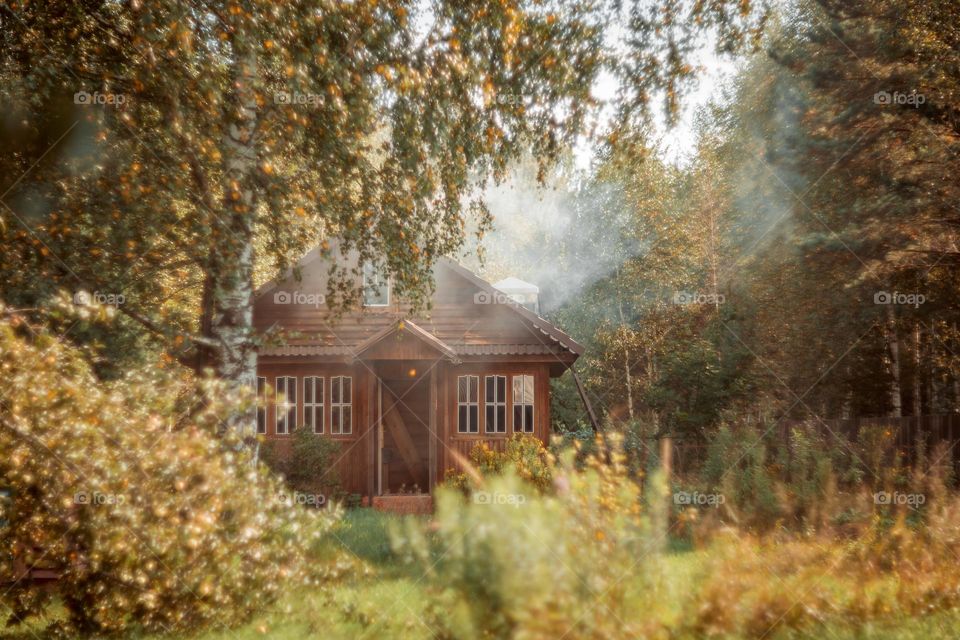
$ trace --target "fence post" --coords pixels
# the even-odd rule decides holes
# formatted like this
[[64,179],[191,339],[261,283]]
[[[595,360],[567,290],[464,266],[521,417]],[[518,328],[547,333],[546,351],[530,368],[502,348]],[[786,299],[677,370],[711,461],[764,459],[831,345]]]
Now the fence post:
[[672,474],[672,460],[673,444],[671,436],[663,436],[660,441],[660,446],[661,468],[664,474],[665,480],[669,481]]

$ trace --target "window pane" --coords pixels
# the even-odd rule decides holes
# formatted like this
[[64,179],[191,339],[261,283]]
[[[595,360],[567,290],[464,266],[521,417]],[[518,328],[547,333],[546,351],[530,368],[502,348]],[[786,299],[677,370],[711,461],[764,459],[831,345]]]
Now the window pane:
[[523,387],[522,380],[522,376],[514,376],[512,380],[512,389],[513,403],[516,405],[522,403],[522,391]]
[[257,411],[257,433],[262,434],[266,433],[266,407],[260,407]]
[[313,402],[313,393],[312,389],[313,385],[313,378],[309,377],[304,377],[304,393],[303,398],[305,404]]
[[501,404],[496,407],[497,423],[497,427],[496,431],[499,433],[505,433],[505,427],[506,417],[505,419],[506,408],[504,404]]
[[336,406],[332,406],[331,434],[338,434],[341,432],[340,427],[340,407]]
[[257,377],[257,394],[258,398],[262,398],[265,396],[266,388],[266,377]]
[[469,376],[470,384],[470,402],[478,402],[478,396],[479,378],[476,376]]
[[287,383],[289,393],[288,402],[294,404],[296,403],[297,396],[296,377],[292,377],[288,379],[288,385]]
[[460,405],[458,409],[458,432],[468,432],[467,414],[467,405]]
[[469,424],[470,426],[469,431],[472,433],[478,433],[478,407],[475,405],[469,405]]
[[458,376],[458,402],[466,402],[468,399],[468,378],[465,376]]
[[513,413],[513,425],[514,431],[523,431],[522,425],[523,411],[521,405],[514,404]]
[[487,376],[485,380],[486,384],[485,398],[487,403],[490,403],[494,402],[495,394],[495,377]]
[[324,378],[318,376],[316,384],[315,391],[316,402],[320,404],[324,403]]
[[387,277],[383,273],[383,269],[378,265],[370,263],[365,263],[363,267],[363,297],[365,305],[385,305],[389,304],[389,282]]
[[497,398],[499,402],[505,402],[506,396],[505,386],[506,386],[506,376],[497,376]]
[[534,400],[534,393],[533,376],[525,375],[522,376],[524,383],[524,401],[523,399],[524,404],[533,404]]
[[486,404],[485,417],[486,421],[485,430],[488,432],[494,432],[496,429],[495,415],[496,417],[495,408],[492,404]]
[[348,434],[352,432],[352,410],[351,406],[347,405],[343,407],[342,414],[342,419],[343,423],[342,426],[341,433]]
[[529,432],[533,432],[534,428],[533,414],[534,408],[532,404],[524,406],[525,418],[525,430]]
[[331,401],[338,404],[340,396],[340,377],[332,377],[331,380]]
[[342,384],[342,397],[341,402],[346,403],[351,403],[351,387],[352,377],[344,377]]

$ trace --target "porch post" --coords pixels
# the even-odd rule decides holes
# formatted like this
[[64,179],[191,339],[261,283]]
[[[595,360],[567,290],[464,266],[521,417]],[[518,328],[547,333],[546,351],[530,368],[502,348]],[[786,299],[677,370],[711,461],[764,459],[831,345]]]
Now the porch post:
[[429,393],[428,426],[429,431],[428,438],[428,481],[429,491],[432,495],[437,479],[437,446],[438,432],[437,407],[438,401],[436,369],[443,364],[439,364],[431,368],[429,374]]
[[367,438],[368,447],[367,464],[367,475],[368,495],[372,498],[377,495],[376,488],[376,476],[379,416],[377,410],[377,376],[372,372],[368,370],[366,375],[367,383]]

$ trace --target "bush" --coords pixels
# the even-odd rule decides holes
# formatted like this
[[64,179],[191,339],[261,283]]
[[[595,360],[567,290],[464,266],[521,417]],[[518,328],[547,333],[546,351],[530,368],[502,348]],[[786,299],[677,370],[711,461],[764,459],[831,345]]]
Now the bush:
[[470,453],[468,471],[449,471],[445,482],[467,494],[476,488],[483,478],[502,475],[508,471],[517,475],[540,491],[546,491],[552,484],[550,463],[551,455],[538,438],[524,434],[516,434],[507,441],[504,452],[493,450],[486,442],[481,442],[474,446]]
[[[43,332],[25,339],[21,320],[0,321],[0,369],[5,395],[0,411],[0,485],[11,489],[11,500],[1,505],[0,556],[52,568],[61,576],[52,592],[22,579],[0,595],[18,622],[43,613],[56,594],[67,611],[65,625],[71,633],[107,634],[133,630],[170,632],[214,625],[236,625],[306,578],[302,550],[327,529],[329,517],[288,506],[277,499],[283,488],[264,469],[256,469],[235,435],[216,436],[225,412],[238,406],[222,387],[208,380],[198,385],[157,368],[133,372],[110,386],[98,382],[78,352]],[[0,568],[0,575],[12,575],[9,566]]]
[[274,471],[283,475],[291,489],[305,493],[320,494],[332,500],[346,499],[342,490],[339,475],[336,470],[335,463],[340,450],[340,443],[324,436],[313,433],[309,428],[302,426],[295,430],[287,452],[282,447],[288,443],[274,440],[265,442],[261,447],[261,454],[265,463]]
[[692,594],[691,616],[684,617],[681,637],[779,637],[776,632],[788,628],[820,636],[824,627],[850,625],[861,630],[868,621],[894,621],[954,609],[960,604],[960,575],[955,568],[960,546],[960,500],[954,497],[932,503],[928,522],[916,527],[907,526],[902,510],[891,527],[876,518],[864,534],[847,543],[833,539],[802,539],[788,535],[770,544],[733,531],[713,542],[702,571],[704,579]]
[[570,450],[550,465],[557,490],[541,495],[509,468],[503,475],[487,476],[472,500],[465,501],[460,493],[448,487],[438,491],[435,521],[431,526],[409,519],[405,528],[393,531],[395,550],[425,573],[436,604],[431,625],[441,637],[472,638],[580,638],[647,637],[663,623],[657,584],[663,574],[659,554],[665,535],[651,515],[642,516],[639,486],[628,478],[623,453],[606,449],[608,456],[591,456],[582,471],[577,468]]

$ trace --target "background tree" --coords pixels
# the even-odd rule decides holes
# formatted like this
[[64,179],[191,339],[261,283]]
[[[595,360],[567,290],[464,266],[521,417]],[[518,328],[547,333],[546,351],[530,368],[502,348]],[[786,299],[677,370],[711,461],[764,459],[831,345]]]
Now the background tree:
[[[207,364],[235,387],[252,387],[256,363],[251,301],[258,255],[280,272],[308,245],[335,233],[342,249],[382,262],[396,282],[396,293],[423,304],[434,259],[461,246],[467,213],[477,214],[481,231],[490,225],[481,201],[470,195],[470,185],[502,176],[509,162],[528,149],[544,167],[583,127],[593,80],[608,60],[602,28],[621,8],[620,3],[566,1],[485,3],[470,7],[448,2],[317,3],[252,0],[196,4],[170,0],[139,0],[128,3],[4,4],[0,72],[8,114],[3,137],[14,142],[3,158],[3,203],[4,282],[14,283],[1,293],[27,305],[38,304],[56,287],[125,296],[122,312],[195,367]],[[636,64],[608,65],[631,83],[623,101],[627,120],[644,111],[654,88],[688,75],[684,37],[676,28],[657,30],[658,12],[643,20],[638,2],[627,41]],[[750,4],[726,2],[686,7],[691,32],[709,26],[741,37],[756,21]],[[342,272],[333,282],[329,300],[340,304],[356,299],[356,279]],[[253,416],[247,412],[228,422],[252,434]],[[678,8],[670,1],[662,19],[672,21]]]

